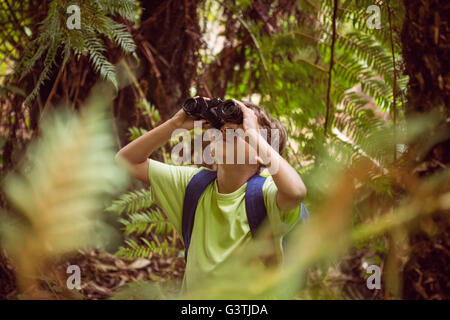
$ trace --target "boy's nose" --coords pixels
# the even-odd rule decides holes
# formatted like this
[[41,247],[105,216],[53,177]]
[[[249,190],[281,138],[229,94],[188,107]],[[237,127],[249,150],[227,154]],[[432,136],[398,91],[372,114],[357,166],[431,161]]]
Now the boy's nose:
[[238,126],[237,125],[233,123],[227,123],[229,122],[225,123],[222,127],[221,130],[224,131],[227,129],[235,130]]
[[228,135],[229,137],[230,138],[234,136],[236,132],[235,131],[235,127],[234,129],[233,125],[229,125],[225,124],[221,129],[221,133],[224,138]]
[[226,123],[225,123],[220,130],[221,130],[222,134],[225,134],[227,129],[233,129]]

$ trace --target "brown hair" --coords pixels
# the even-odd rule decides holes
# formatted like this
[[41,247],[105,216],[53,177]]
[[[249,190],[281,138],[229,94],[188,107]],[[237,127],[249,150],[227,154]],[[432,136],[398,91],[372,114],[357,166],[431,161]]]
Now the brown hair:
[[[241,101],[244,105],[254,111],[257,118],[260,129],[267,129],[267,137],[266,141],[273,147],[272,142],[271,129],[277,129],[279,133],[277,140],[273,141],[278,144],[278,149],[279,155],[283,153],[286,147],[287,141],[287,134],[286,130],[282,124],[277,120],[268,115],[262,107],[246,101]],[[204,163],[200,166],[204,166],[208,168],[214,170],[218,170],[215,168],[216,164],[215,163],[211,165]],[[261,174],[262,169],[266,166],[258,165],[258,174]],[[205,147],[205,145],[202,146]]]

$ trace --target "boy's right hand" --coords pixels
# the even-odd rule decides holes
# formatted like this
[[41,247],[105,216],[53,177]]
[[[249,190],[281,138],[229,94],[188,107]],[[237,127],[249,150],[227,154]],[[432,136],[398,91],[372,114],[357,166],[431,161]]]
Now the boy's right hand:
[[176,128],[182,128],[188,130],[190,130],[194,128],[194,119],[186,114],[186,113],[182,107],[171,119],[172,122]]

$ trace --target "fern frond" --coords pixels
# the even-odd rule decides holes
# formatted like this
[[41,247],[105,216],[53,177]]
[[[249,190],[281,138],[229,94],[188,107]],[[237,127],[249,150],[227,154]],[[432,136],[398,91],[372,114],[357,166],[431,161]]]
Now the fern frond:
[[151,195],[151,191],[147,189],[140,189],[142,190],[132,191],[121,195],[118,200],[113,201],[111,205],[107,208],[105,210],[110,212],[114,212],[119,214],[128,213],[126,214],[132,213],[150,208],[153,204],[153,200]]
[[102,9],[106,11],[109,14],[113,15],[117,14],[124,18],[134,22],[136,21],[135,17],[137,8],[138,5],[136,1],[132,0],[118,0],[114,1],[104,0],[98,0],[97,4],[98,3]]
[[40,74],[38,79],[31,93],[25,98],[24,104],[27,105],[37,96],[42,85],[49,79],[52,72],[53,67],[55,64],[55,60],[59,46],[56,41],[51,43],[47,51],[46,57],[44,61],[44,68]]
[[42,56],[46,51],[48,47],[44,45],[38,46],[38,39],[29,42],[25,48],[24,52],[25,52],[24,56],[21,62],[17,66],[15,72],[16,74],[20,74],[19,80],[22,80],[24,76],[30,72],[36,63]]
[[115,23],[114,23],[112,32],[111,36],[115,43],[117,43],[120,47],[125,53],[134,53],[136,49],[136,46],[132,37],[125,26],[121,24]]
[[134,259],[139,257],[148,259],[152,258],[154,254],[165,255],[173,255],[177,250],[172,246],[165,240],[161,242],[158,240],[153,241],[149,241],[144,238],[139,238],[143,243],[142,245],[131,239],[126,240],[127,247],[122,246],[116,253],[119,256],[129,259]]
[[85,41],[86,45],[86,49],[89,53],[89,59],[95,71],[100,74],[103,79],[108,80],[112,83],[117,91],[118,87],[118,84],[116,76],[116,71],[114,65],[111,64],[103,54],[106,50],[102,42],[97,37],[92,30],[86,35],[86,39]]
[[91,0],[80,2],[78,4],[82,13],[81,30],[67,30],[64,22],[66,18],[66,6],[56,0],[52,0],[49,5],[49,9],[46,17],[41,23],[37,37],[27,45],[22,61],[16,68],[18,75],[20,72],[20,79],[31,72],[36,63],[47,52],[43,69],[34,88],[27,98],[26,103],[31,102],[38,94],[41,86],[49,77],[55,64],[58,50],[63,46],[63,60],[61,68],[64,67],[71,55],[71,48],[78,58],[83,54],[88,54],[90,62],[96,72],[104,79],[112,83],[117,90],[118,86],[115,67],[105,56],[105,48],[100,36],[104,35],[119,46],[124,53],[135,55],[136,46],[131,35],[123,24],[118,23],[108,16],[118,14],[133,21],[136,11],[136,5],[134,1],[128,0],[107,1]]
[[130,235],[134,233],[139,236],[143,234],[147,235],[153,232],[160,235],[168,235],[174,230],[174,226],[169,222],[167,220],[163,214],[157,210],[148,210],[146,211],[129,214],[129,220],[121,219],[120,221],[124,226],[124,230],[126,235]]
[[[96,100],[84,108],[80,116],[70,109],[61,109],[44,117],[41,126],[41,137],[29,146],[27,157],[20,168],[20,174],[11,173],[5,178],[3,188],[11,207],[23,218],[17,224],[22,233],[10,233],[3,243],[14,258],[20,276],[34,280],[39,267],[48,258],[77,249],[81,249],[88,245],[98,245],[98,233],[108,235],[106,227],[99,216],[104,202],[124,187],[127,181],[127,175],[114,162],[115,146],[111,126],[107,114],[106,100],[103,95],[101,100]],[[8,220],[11,215],[1,216],[2,220]]]

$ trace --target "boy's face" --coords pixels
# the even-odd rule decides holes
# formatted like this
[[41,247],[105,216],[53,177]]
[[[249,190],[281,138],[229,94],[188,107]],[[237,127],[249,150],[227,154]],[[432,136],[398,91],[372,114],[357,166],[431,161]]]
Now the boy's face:
[[212,129],[206,131],[211,143],[211,152],[217,164],[256,164],[255,158],[256,154],[255,147],[250,146],[248,137],[246,137],[242,124],[240,125],[232,123],[225,123],[225,124],[220,131]]

